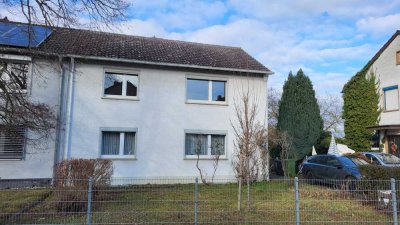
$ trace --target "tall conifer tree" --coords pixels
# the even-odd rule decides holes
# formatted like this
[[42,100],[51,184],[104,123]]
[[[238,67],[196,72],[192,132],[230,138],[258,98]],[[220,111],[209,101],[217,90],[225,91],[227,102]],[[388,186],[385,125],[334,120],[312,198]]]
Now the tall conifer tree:
[[305,75],[300,68],[295,77],[290,71],[287,81],[284,83],[282,98],[279,105],[278,130],[283,131],[287,131],[293,142],[292,144],[293,148],[289,153],[291,158],[298,160],[302,159],[307,155],[311,153],[312,147],[320,137],[323,131],[323,121],[320,115],[320,111],[311,80]]
[[344,102],[343,109],[343,113],[345,137],[345,142],[348,146],[350,148],[356,151],[371,151],[371,138],[375,131],[367,129],[368,126],[372,126],[378,123],[381,110],[379,107],[379,93],[378,93],[375,74],[371,72],[367,75],[368,66],[350,79],[345,85],[343,89],[343,98]]

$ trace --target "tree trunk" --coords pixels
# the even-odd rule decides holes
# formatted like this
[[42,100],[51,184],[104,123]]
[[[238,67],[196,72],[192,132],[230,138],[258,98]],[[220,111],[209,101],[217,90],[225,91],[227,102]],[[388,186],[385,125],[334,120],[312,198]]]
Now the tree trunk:
[[237,208],[238,206],[238,211],[241,211],[242,193],[242,179],[243,178],[239,177],[239,181],[238,192],[238,204]]
[[247,209],[249,212],[250,208],[250,173],[247,177]]

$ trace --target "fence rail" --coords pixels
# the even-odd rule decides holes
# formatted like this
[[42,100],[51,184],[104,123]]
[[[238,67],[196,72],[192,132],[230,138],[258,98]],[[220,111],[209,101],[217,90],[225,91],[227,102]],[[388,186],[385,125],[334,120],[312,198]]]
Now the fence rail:
[[[400,188],[399,181],[391,180],[331,180],[285,179],[249,183],[249,190],[246,183],[242,188],[242,201],[238,203],[238,184],[233,179],[216,179],[213,183],[203,184],[196,178],[146,179],[140,178],[122,178],[112,180],[106,183],[99,184],[94,180],[70,180],[66,181],[54,180],[51,187],[33,188],[0,189],[0,224],[156,224],[297,224],[389,224],[398,225],[398,212]],[[238,204],[241,204],[241,211],[238,211]]]

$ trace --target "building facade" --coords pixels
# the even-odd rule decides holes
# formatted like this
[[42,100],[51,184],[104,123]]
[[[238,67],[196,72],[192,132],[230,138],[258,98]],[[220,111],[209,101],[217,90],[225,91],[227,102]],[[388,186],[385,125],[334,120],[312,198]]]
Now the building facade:
[[[197,164],[208,174],[212,173],[215,160],[218,159],[217,177],[234,177],[232,163],[234,152],[234,132],[232,126],[235,122],[235,105],[239,105],[241,96],[248,91],[254,98],[258,107],[257,121],[266,126],[267,116],[267,81],[271,71],[239,48],[115,34],[63,28],[52,28],[51,33],[34,50],[1,44],[1,59],[30,65],[27,74],[27,91],[31,99],[51,105],[57,116],[57,127],[52,138],[42,141],[42,149],[25,141],[21,156],[0,159],[0,175],[1,179],[49,178],[53,176],[54,165],[62,160],[77,158],[103,158],[112,160],[114,167],[114,177],[143,177],[198,176]],[[0,22],[4,23],[22,27],[27,25],[8,22]]]
[[397,31],[388,41],[376,54],[370,61],[367,66],[369,66],[369,72],[374,72],[377,78],[378,88],[380,95],[380,101],[379,105],[382,111],[378,125],[370,128],[376,130],[380,137],[380,143],[385,152],[400,156],[400,110],[399,92],[400,78],[400,31]]

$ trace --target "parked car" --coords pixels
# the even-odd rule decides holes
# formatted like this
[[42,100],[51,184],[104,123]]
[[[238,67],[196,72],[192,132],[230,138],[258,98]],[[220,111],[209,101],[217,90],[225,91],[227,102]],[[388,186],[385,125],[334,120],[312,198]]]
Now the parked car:
[[399,158],[396,156],[391,154],[379,152],[363,152],[362,154],[367,157],[370,161],[371,164],[379,165],[389,167],[399,167],[400,165],[400,158]]
[[348,157],[344,156],[326,155],[316,155],[308,158],[303,164],[301,169],[301,173],[308,179],[333,180],[350,180],[361,179],[361,174],[358,168],[359,165],[366,165],[369,163],[360,159],[352,159]]

